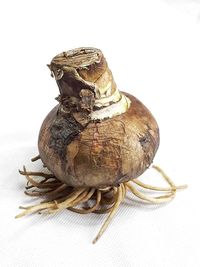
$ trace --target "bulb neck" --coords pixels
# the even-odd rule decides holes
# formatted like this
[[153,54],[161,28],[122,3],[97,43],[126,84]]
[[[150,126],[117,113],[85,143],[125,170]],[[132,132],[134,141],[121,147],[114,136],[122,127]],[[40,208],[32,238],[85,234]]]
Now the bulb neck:
[[77,113],[77,112],[85,114],[89,119],[96,120],[100,119],[111,111],[114,113],[107,117],[114,116],[117,107],[119,110],[116,114],[125,112],[129,106],[127,98],[118,90],[111,71],[101,50],[94,48],[77,48],[60,54],[54,57],[49,66],[52,75],[55,79],[59,88],[60,94],[57,99],[60,103],[62,111],[66,113]]

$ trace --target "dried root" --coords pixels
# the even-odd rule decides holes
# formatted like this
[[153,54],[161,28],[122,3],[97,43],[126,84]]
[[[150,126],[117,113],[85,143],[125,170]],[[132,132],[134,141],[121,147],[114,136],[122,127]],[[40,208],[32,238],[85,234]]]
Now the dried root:
[[[152,167],[159,172],[167,183],[168,183],[169,187],[158,187],[145,184],[136,179],[123,183],[116,187],[109,187],[100,189],[90,188],[73,188],[61,182],[52,174],[41,172],[28,172],[24,166],[23,171],[19,171],[22,175],[26,176],[27,184],[25,194],[32,196],[46,198],[41,203],[33,206],[25,207],[19,207],[24,210],[15,217],[18,218],[33,213],[44,213],[53,214],[66,209],[66,208],[74,212],[83,214],[94,213],[109,213],[99,232],[93,242],[95,244],[105,231],[117,211],[120,204],[125,198],[127,189],[131,191],[135,196],[144,201],[149,203],[156,204],[167,202],[174,198],[177,190],[186,188],[186,185],[176,186],[166,174],[157,166]],[[150,196],[139,191],[138,187],[153,191],[164,192],[166,193],[155,197]],[[42,177],[42,180],[37,181],[31,177],[33,176]],[[34,161],[38,160],[41,157],[37,156],[31,160]],[[95,203],[91,206],[89,206],[89,201]]]

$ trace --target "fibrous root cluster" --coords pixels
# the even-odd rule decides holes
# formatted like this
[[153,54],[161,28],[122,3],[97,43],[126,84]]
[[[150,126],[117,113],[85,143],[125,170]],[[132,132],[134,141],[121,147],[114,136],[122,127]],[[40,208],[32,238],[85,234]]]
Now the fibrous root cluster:
[[[176,186],[168,176],[157,166],[152,167],[159,172],[167,183],[169,187],[158,187],[149,185],[142,182],[137,179],[133,179],[127,182],[122,183],[117,186],[111,186],[104,188],[74,188],[67,185],[57,179],[53,174],[41,172],[28,172],[24,166],[22,170],[18,171],[27,178],[27,184],[25,194],[34,197],[41,197],[45,199],[39,203],[32,206],[24,207],[20,206],[23,211],[15,217],[18,218],[33,213],[42,213],[53,214],[66,209],[70,210],[74,212],[83,214],[94,213],[108,213],[108,217],[103,224],[99,232],[93,241],[94,244],[102,235],[108,226],[116,212],[120,204],[124,199],[128,190],[138,198],[148,203],[157,204],[167,202],[174,198],[177,190],[186,188],[186,185]],[[152,191],[156,191],[160,194],[154,197],[149,195],[148,193],[144,193],[139,190],[140,188],[145,189],[150,192]],[[37,156],[32,161],[38,160],[41,157]],[[32,178],[37,176],[37,179]]]

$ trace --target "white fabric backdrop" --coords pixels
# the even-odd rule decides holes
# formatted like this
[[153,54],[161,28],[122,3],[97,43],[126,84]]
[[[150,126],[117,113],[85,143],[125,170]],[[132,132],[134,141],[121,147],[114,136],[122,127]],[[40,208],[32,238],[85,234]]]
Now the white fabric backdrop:
[[[200,54],[200,1],[145,0],[137,1],[30,1],[15,1],[9,0],[0,3],[1,48],[0,53],[0,86],[1,90],[0,105],[0,205],[1,209],[0,230],[0,267],[86,266],[167,267],[200,266],[200,218],[199,189],[200,185],[199,168],[200,129],[199,124]],[[147,205],[128,199],[121,206],[115,218],[101,239],[95,245],[91,244],[106,215],[78,215],[66,210],[54,216],[42,216],[36,215],[16,220],[14,216],[19,212],[18,206],[31,204],[32,200],[23,194],[25,179],[18,174],[18,169],[25,165],[30,169],[36,170],[41,167],[40,163],[31,164],[29,159],[37,154],[37,137],[40,125],[45,116],[56,103],[54,99],[58,94],[58,90],[45,65],[59,52],[79,46],[95,46],[101,48],[106,56],[119,88],[133,94],[145,103],[157,119],[161,132],[161,144],[154,162],[162,166],[177,184],[188,183],[190,188],[177,194],[176,198],[167,205],[157,206]],[[159,184],[161,178],[151,170],[143,175],[144,182]],[[126,50],[127,56],[119,52]]]

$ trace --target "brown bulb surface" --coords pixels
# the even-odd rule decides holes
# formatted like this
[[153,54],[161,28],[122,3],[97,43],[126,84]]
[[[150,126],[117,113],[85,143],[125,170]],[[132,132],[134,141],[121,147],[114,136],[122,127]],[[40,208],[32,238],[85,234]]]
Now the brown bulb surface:
[[[39,151],[41,159],[48,168],[57,178],[65,183],[74,187],[98,187],[114,185],[138,177],[148,168],[152,161],[159,145],[159,131],[156,121],[148,110],[141,102],[131,95],[126,94],[131,101],[131,105],[127,112],[109,119],[98,122],[90,122],[85,128],[75,129],[77,133],[67,145],[62,144],[62,138],[53,141],[53,135],[57,136],[62,135],[63,137],[69,135],[69,129],[72,125],[71,122],[63,123],[61,118],[60,124],[57,129],[52,130],[56,122],[58,122],[58,105],[47,116],[42,125],[39,137]],[[59,146],[57,149],[52,143],[57,141],[63,150],[59,152]]]

